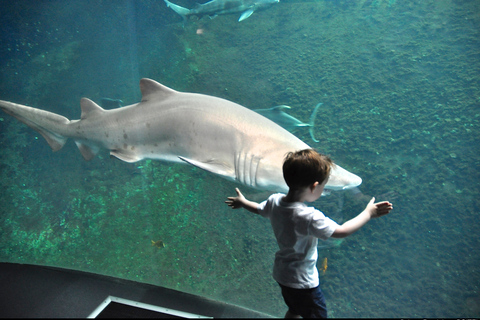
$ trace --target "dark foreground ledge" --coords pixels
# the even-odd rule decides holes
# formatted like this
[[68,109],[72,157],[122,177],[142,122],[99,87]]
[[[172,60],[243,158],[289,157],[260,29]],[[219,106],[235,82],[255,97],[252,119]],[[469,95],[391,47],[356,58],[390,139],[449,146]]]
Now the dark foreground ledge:
[[65,269],[31,265],[8,263],[0,263],[0,318],[86,318],[90,316],[96,317],[137,318],[159,317],[170,318],[202,317],[223,318],[264,318],[269,316],[252,310],[190,294],[162,287],[95,274]]

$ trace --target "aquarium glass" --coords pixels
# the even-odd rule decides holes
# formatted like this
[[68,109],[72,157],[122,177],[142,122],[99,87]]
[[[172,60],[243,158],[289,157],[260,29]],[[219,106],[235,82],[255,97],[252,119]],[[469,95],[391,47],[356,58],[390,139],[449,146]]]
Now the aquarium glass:
[[[200,93],[220,97],[252,109],[266,109],[285,104],[291,108],[283,110],[300,122],[309,125],[313,109],[321,102],[312,127],[291,125],[288,129],[311,147],[332,157],[337,164],[363,178],[363,184],[356,190],[334,191],[312,204],[341,223],[361,212],[372,196],[395,204],[391,215],[370,222],[344,241],[319,242],[320,279],[331,317],[345,318],[456,317],[480,317],[479,157],[480,90],[480,0],[285,0],[257,11],[239,23],[241,12],[183,19],[161,0],[0,0],[0,99],[54,112],[72,120],[81,118],[80,99],[85,96],[108,110],[140,102],[140,78],[150,78],[178,91]],[[189,165],[145,159],[131,164],[112,157],[105,148],[92,161],[85,161],[72,139],[62,149],[54,153],[41,135],[4,112],[0,112],[0,261],[66,268],[106,275],[166,287],[250,308],[274,316],[283,316],[286,310],[279,288],[271,276],[276,243],[268,220],[243,210],[231,210],[224,202],[239,187],[250,200],[263,201],[272,192],[253,189]],[[196,0],[171,1],[186,8],[194,8]]]

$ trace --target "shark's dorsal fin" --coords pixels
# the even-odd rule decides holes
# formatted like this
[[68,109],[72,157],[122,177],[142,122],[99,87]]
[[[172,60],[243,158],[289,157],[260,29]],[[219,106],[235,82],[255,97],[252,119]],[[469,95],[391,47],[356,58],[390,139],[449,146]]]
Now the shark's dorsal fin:
[[153,80],[146,78],[144,78],[140,80],[140,88],[142,95],[142,102],[145,102],[150,100],[152,96],[154,96],[158,99],[159,97],[160,99],[165,98],[172,94],[177,93],[178,92],[165,86]]
[[82,98],[80,102],[81,108],[81,118],[82,120],[88,117],[89,117],[90,114],[100,112],[104,112],[105,110],[101,107],[91,100],[87,98]]

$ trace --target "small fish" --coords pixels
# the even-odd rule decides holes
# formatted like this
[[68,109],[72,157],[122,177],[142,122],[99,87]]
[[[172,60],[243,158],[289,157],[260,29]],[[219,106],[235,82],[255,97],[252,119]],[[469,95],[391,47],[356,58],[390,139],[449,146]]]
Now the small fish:
[[327,260],[328,262],[327,258],[323,258],[325,259],[323,260],[321,269],[322,271],[322,273],[324,276],[328,267]]
[[152,246],[154,246],[158,248],[164,248],[165,246],[164,242],[162,240],[158,240],[156,241],[151,240]]

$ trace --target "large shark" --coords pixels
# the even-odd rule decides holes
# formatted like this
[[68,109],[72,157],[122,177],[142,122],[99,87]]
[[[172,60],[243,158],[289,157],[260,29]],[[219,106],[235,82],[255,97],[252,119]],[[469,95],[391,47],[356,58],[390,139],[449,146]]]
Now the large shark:
[[185,19],[191,15],[202,16],[207,15],[211,17],[214,17],[218,15],[242,12],[242,13],[238,21],[243,21],[252,15],[255,10],[262,9],[279,2],[279,0],[212,0],[203,4],[198,4],[194,9],[188,9],[173,3],[167,0],[164,0],[167,6],[171,8]]
[[[279,125],[249,109],[224,99],[200,94],[178,92],[150,79],[141,79],[140,84],[142,99],[140,103],[106,111],[88,98],[81,98],[81,118],[77,120],[70,120],[58,114],[10,102],[0,100],[0,108],[4,111],[40,133],[54,151],[60,150],[69,138],[73,138],[85,160],[91,160],[102,147],[110,150],[110,154],[126,162],[135,162],[146,158],[190,164],[207,171],[254,188],[273,191],[288,191],[282,175],[282,163],[287,152],[308,148],[309,146]],[[336,190],[353,188],[361,184],[362,179],[337,165],[333,168],[325,189]]]

